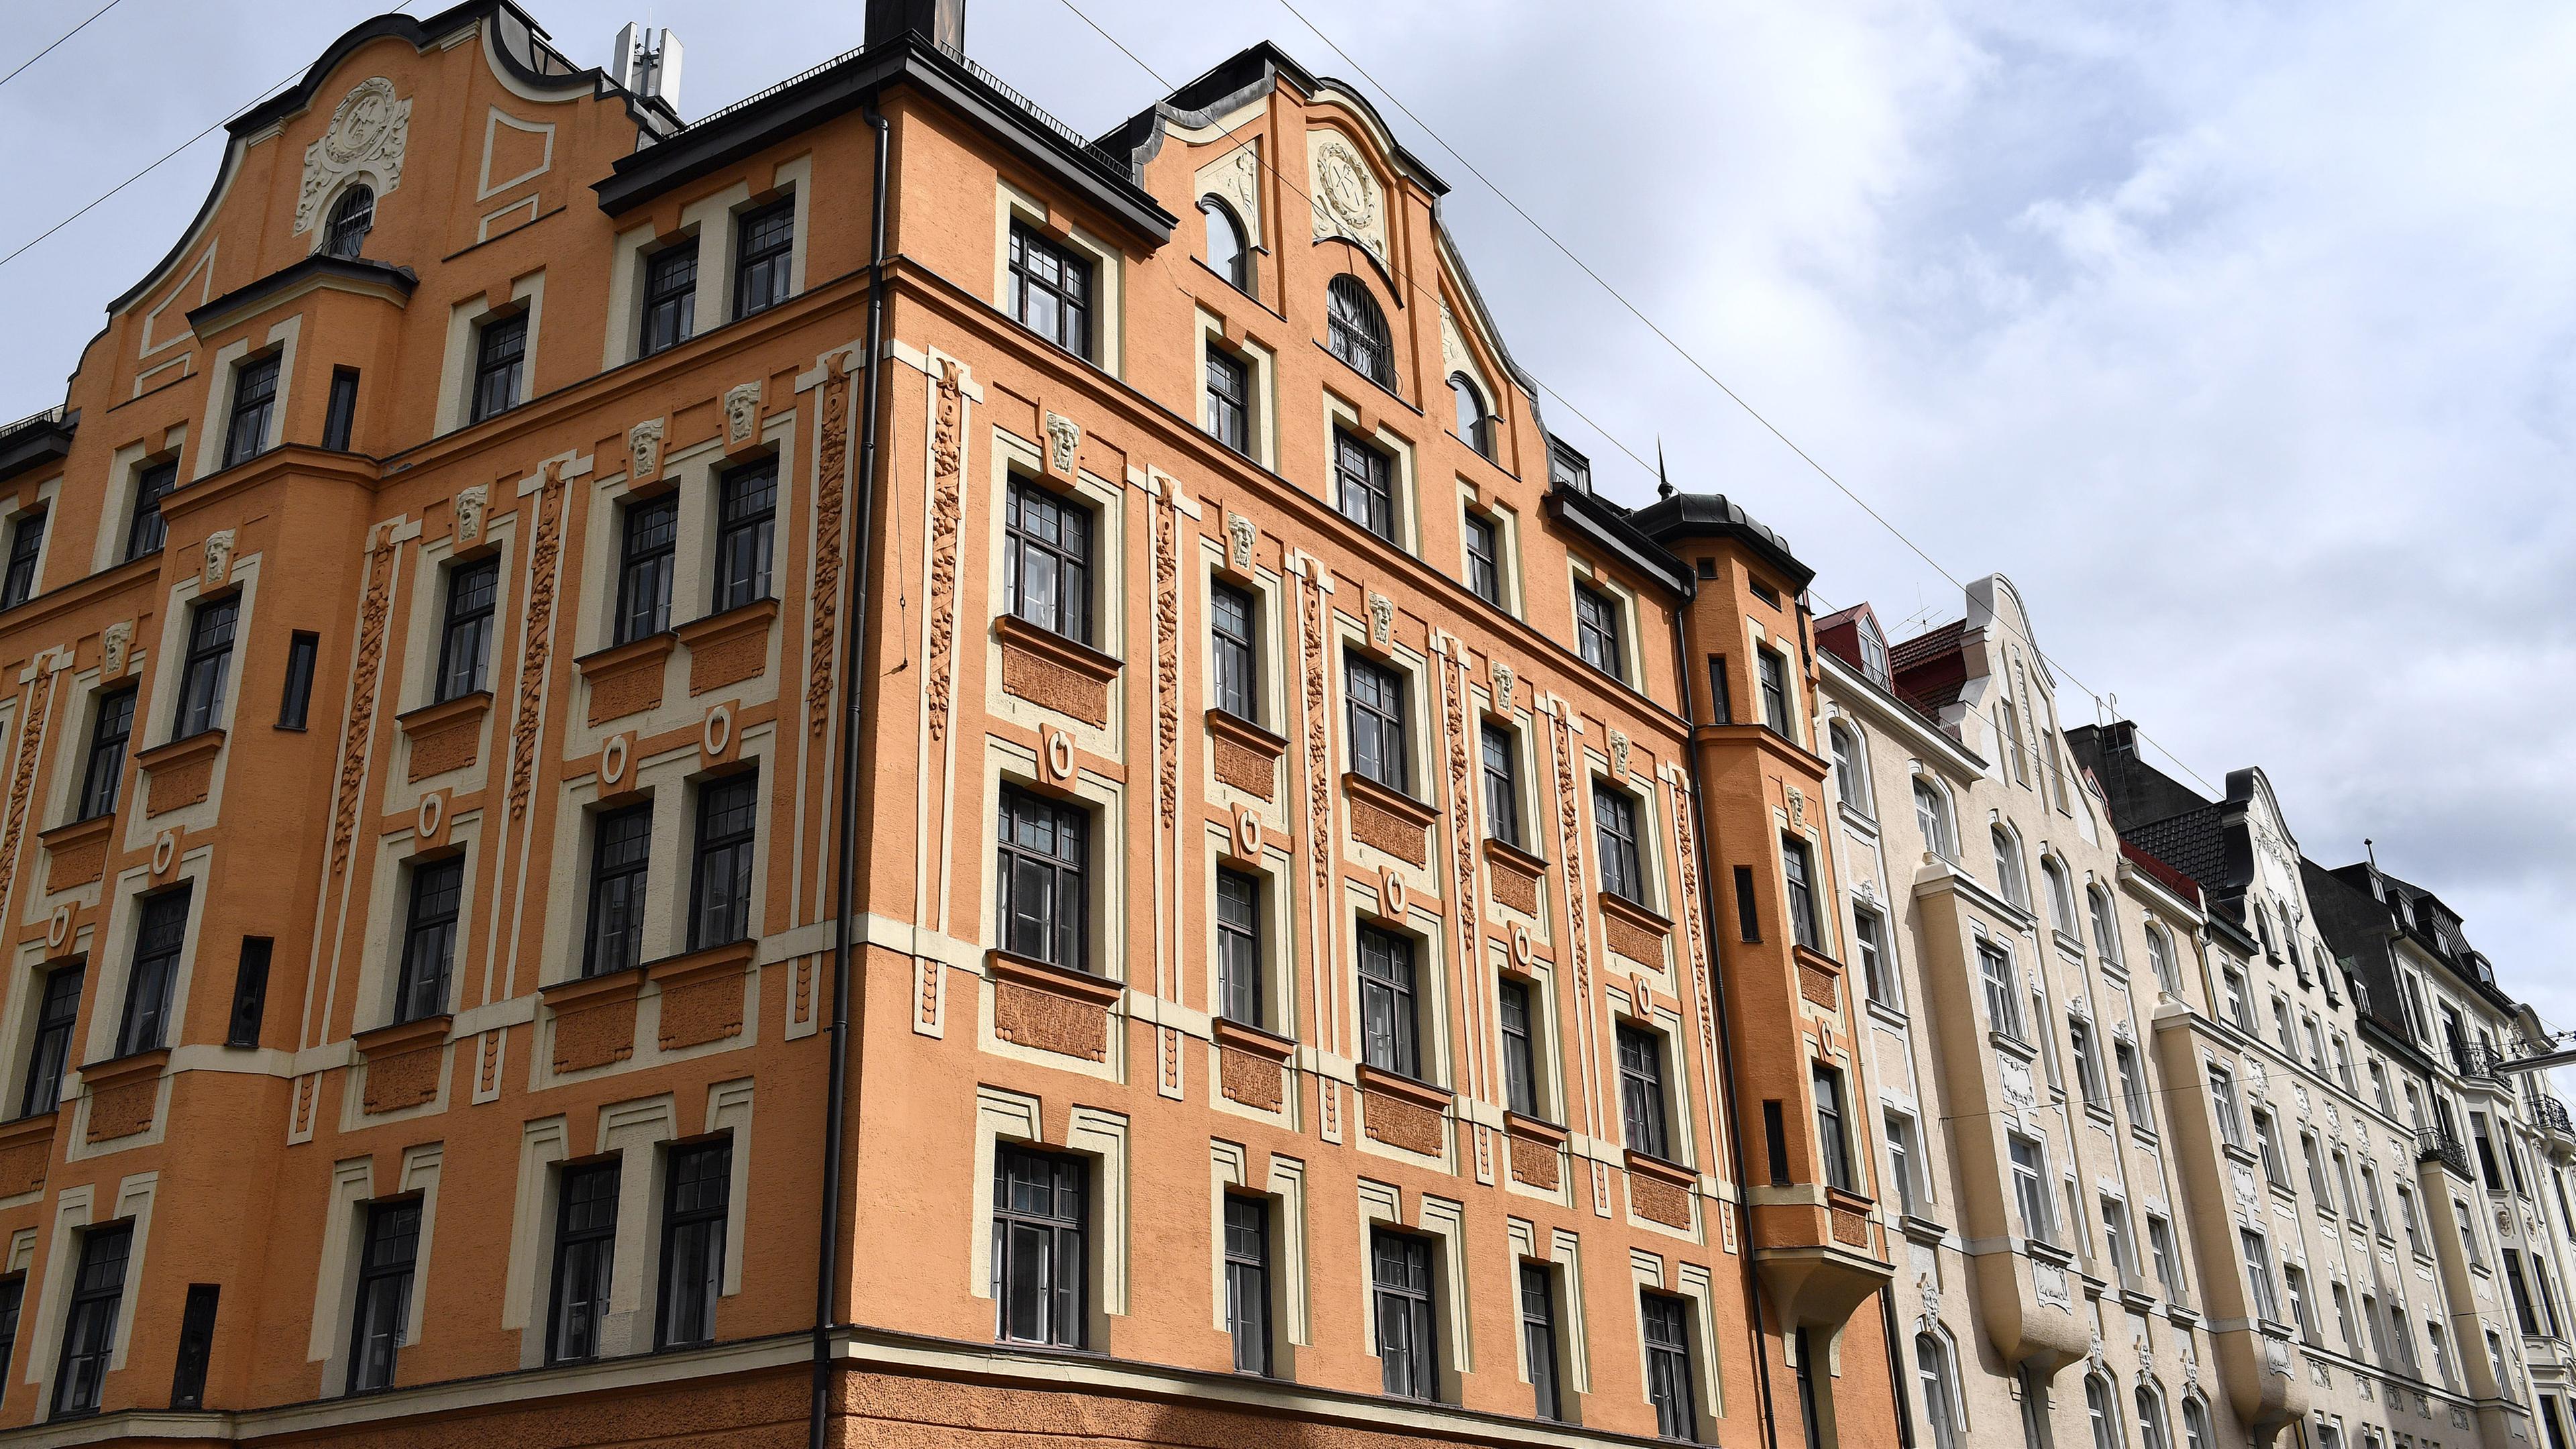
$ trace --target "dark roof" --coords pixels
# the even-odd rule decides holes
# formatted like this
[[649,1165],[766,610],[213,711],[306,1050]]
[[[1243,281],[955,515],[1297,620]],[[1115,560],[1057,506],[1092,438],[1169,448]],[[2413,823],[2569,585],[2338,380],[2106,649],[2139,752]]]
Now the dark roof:
[[2179,815],[2208,803],[2204,796],[2145,762],[2137,750],[2134,723],[2124,720],[2106,726],[2086,725],[2064,731],[2065,743],[2080,765],[2091,771],[2101,786],[2115,826],[2125,833],[2131,823],[2161,820]]
[[1551,516],[1619,559],[1621,563],[1687,598],[1695,592],[1695,580],[1690,568],[1637,526],[1629,509],[1586,490],[1552,485],[1543,501]]
[[2195,905],[2201,904],[2203,897],[2196,881],[2131,840],[2123,837],[2120,841],[2122,855],[2167,889]]
[[[1104,151],[1126,157],[1138,175],[1158,151],[1164,127],[1157,120],[1169,121],[1185,129],[1197,129],[1268,91],[1281,78],[1309,97],[1327,88],[1342,91],[1383,132],[1392,137],[1393,131],[1359,87],[1333,77],[1318,78],[1274,44],[1265,40],[1254,43],[1173,90],[1165,99],[1138,112],[1093,142]],[[1450,189],[1419,157],[1398,143],[1394,156],[1436,199]]]
[[2121,837],[2199,883],[2205,889],[2226,885],[2225,806],[2206,803],[2196,809],[2162,820],[2118,827]]
[[0,427],[0,481],[49,465],[66,456],[80,420],[80,411],[59,406]]
[[1890,644],[1890,666],[1892,671],[1900,675],[1926,662],[1956,652],[1963,646],[1967,625],[1964,619],[1929,629],[1906,640]]
[[189,310],[186,316],[192,328],[202,328],[207,320],[254,307],[269,297],[288,291],[312,277],[335,277],[347,282],[386,287],[408,298],[417,287],[417,276],[412,268],[367,258],[346,258],[316,253]]
[[1667,547],[1685,539],[1718,538],[1740,543],[1781,573],[1791,593],[1803,593],[1815,573],[1791,552],[1788,541],[1721,494],[1676,491],[1628,515],[1638,531]]

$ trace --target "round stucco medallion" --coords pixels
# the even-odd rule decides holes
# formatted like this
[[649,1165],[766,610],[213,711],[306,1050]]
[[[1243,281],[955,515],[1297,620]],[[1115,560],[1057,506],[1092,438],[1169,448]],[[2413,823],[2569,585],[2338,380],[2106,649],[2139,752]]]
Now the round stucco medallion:
[[362,83],[340,102],[325,138],[325,154],[334,164],[345,165],[366,155],[383,140],[393,120],[396,97],[390,81],[378,76]]
[[1325,203],[1344,226],[1356,232],[1365,232],[1373,222],[1377,204],[1375,185],[1360,161],[1344,143],[1330,142],[1323,147],[1319,163],[1319,174]]

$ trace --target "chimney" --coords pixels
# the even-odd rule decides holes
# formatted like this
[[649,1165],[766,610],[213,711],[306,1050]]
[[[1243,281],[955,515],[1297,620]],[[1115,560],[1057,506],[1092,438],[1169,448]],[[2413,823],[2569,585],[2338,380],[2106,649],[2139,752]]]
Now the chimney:
[[680,43],[667,27],[657,33],[650,28],[632,22],[620,28],[613,43],[609,71],[612,79],[635,95],[659,98],[676,113],[683,52]]
[[870,47],[914,31],[941,48],[957,54],[964,54],[964,22],[965,0],[866,0],[863,42]]

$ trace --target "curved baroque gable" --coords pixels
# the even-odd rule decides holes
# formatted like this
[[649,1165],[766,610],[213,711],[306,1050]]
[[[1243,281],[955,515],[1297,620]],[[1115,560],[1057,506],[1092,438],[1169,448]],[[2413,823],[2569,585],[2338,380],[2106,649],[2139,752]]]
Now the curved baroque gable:
[[1382,263],[1388,263],[1387,208],[1383,185],[1357,144],[1339,131],[1319,129],[1309,132],[1309,194],[1313,200],[1313,228],[1316,241],[1338,236],[1358,243]]

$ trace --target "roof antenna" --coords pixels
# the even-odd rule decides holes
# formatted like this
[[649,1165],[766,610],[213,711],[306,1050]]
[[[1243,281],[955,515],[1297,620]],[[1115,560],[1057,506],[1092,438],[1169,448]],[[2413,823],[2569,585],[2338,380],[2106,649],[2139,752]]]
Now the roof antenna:
[[1669,479],[1666,469],[1663,446],[1658,434],[1657,443],[1658,456],[1657,463],[1657,470],[1659,482],[1657,491],[1659,499],[1670,499],[1674,494],[1675,490]]

